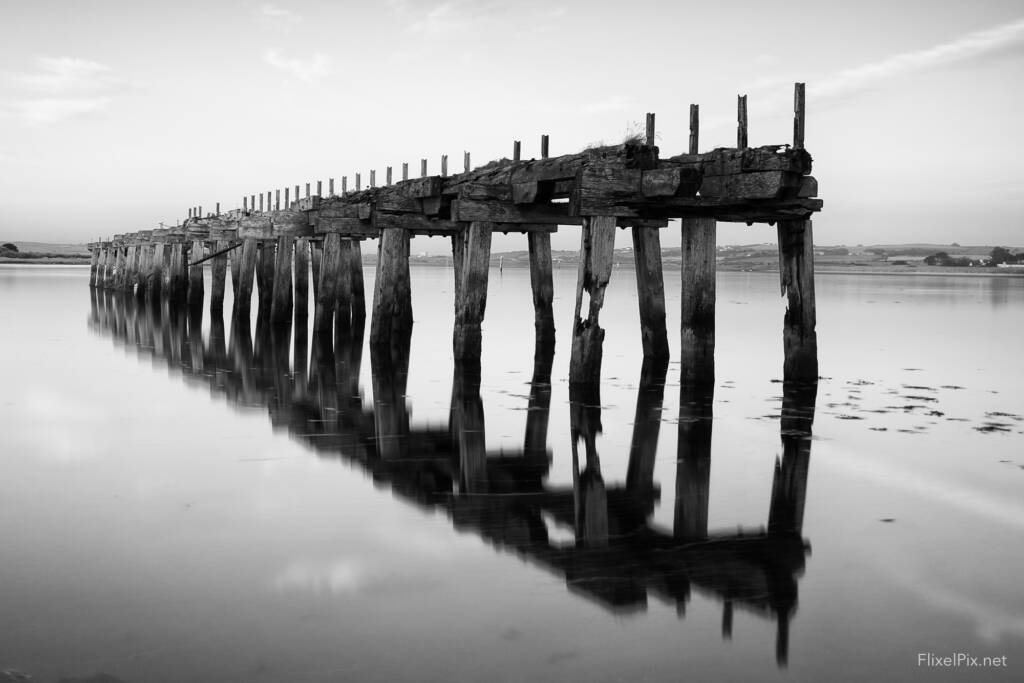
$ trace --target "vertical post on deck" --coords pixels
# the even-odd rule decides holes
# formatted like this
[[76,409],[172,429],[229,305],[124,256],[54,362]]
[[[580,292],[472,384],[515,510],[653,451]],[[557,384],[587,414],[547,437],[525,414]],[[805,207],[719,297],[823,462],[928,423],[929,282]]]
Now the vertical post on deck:
[[[294,251],[294,285],[295,289],[294,300],[294,309],[296,321],[296,332],[300,324],[304,330],[305,329],[308,312],[310,265],[310,240],[306,237],[301,237],[295,240]],[[333,187],[330,190],[333,195]]]
[[714,384],[714,371],[716,272],[716,224],[714,219],[708,218],[682,219],[681,271],[682,277],[681,308],[681,339],[680,382],[684,384]]
[[699,104],[690,104],[690,121],[689,154],[698,154],[699,132]]
[[371,324],[370,345],[404,345],[408,340],[413,323],[409,269],[409,232],[399,228],[385,228],[381,233]]
[[462,281],[458,307],[456,312],[453,344],[454,350],[454,357],[457,363],[468,361],[472,364],[479,364],[482,342],[481,326],[485,314],[491,244],[492,222],[475,221],[469,224],[466,239],[466,249],[462,272]]
[[314,333],[320,333],[331,328],[336,304],[337,284],[340,268],[341,246],[341,236],[337,233],[329,233],[324,236],[321,257],[314,260],[314,270],[317,269],[317,261],[319,261],[319,282],[316,288],[314,318]]
[[794,93],[794,124],[793,145],[794,149],[804,149],[805,125],[805,83],[796,83]]
[[784,382],[816,383],[818,375],[812,225],[810,220],[779,221],[778,228],[781,286],[781,294],[787,297],[787,309],[784,320]]
[[[212,259],[211,270],[211,290],[210,309],[212,313],[222,314],[227,274],[227,261],[228,257],[226,253],[222,253]],[[218,240],[214,246],[215,251],[221,252],[231,246],[227,240]]]
[[747,95],[739,95],[737,102],[737,148],[744,151],[748,146],[748,130],[747,107]]
[[291,321],[293,309],[292,274],[292,262],[294,242],[294,237],[287,235],[283,235],[278,238],[274,268],[270,319],[273,324],[278,325]]
[[[570,363],[570,384],[599,385],[603,341],[605,332],[599,325],[599,317],[612,268],[616,218],[610,216],[584,217],[581,235],[580,258]],[[585,292],[588,296],[587,317],[582,319]]]
[[188,304],[191,306],[201,306],[203,301],[204,295],[203,264],[195,265],[190,264],[204,258],[205,244],[200,240],[194,240],[192,243],[189,256],[188,281]]
[[652,147],[655,143],[655,113],[647,113],[646,116],[645,144]]
[[554,347],[555,341],[555,327],[553,313],[553,281],[550,233],[545,231],[532,231],[527,234],[529,252],[531,285],[535,315],[535,349]]
[[663,360],[669,358],[669,349],[666,326],[666,312],[659,228],[632,227],[632,235],[640,319],[642,345],[644,358]]
[[241,246],[232,252],[239,254],[237,259],[232,259],[238,261],[237,272],[237,279],[233,271],[233,278],[237,283],[233,312],[233,317],[243,320],[247,322],[250,316],[254,273],[257,265],[258,242],[253,238],[245,238]]

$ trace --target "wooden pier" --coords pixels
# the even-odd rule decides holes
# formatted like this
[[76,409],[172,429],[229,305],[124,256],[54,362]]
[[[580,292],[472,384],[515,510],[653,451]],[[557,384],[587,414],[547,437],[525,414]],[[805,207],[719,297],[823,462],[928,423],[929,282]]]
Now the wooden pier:
[[448,174],[446,155],[438,175],[428,175],[426,159],[421,162],[419,178],[408,178],[408,163],[397,181],[388,167],[385,184],[378,187],[372,170],[365,189],[358,173],[353,191],[343,177],[339,193],[332,178],[325,193],[321,182],[275,191],[245,196],[240,209],[206,212],[195,206],[181,225],[120,235],[88,246],[93,254],[90,282],[96,288],[130,291],[145,299],[167,298],[197,306],[204,300],[203,266],[212,267],[211,310],[222,310],[229,260],[235,315],[248,315],[256,285],[259,315],[279,324],[308,312],[311,274],[315,332],[358,325],[367,317],[360,243],[366,239],[378,239],[378,259],[370,323],[370,344],[376,348],[401,347],[409,342],[413,321],[413,295],[409,274],[409,240],[416,235],[444,236],[451,240],[456,293],[453,353],[457,364],[479,369],[492,232],[527,234],[537,348],[553,344],[551,233],[566,225],[581,225],[581,243],[570,361],[570,383],[582,386],[599,384],[604,333],[600,317],[611,274],[616,228],[631,229],[640,315],[640,337],[645,358],[663,362],[669,354],[659,232],[673,219],[681,219],[683,273],[681,347],[684,383],[713,381],[703,375],[714,352],[716,222],[766,223],[777,227],[782,292],[789,302],[784,322],[784,376],[787,381],[813,382],[818,378],[811,217],[822,206],[804,142],[804,86],[795,87],[792,143],[748,147],[746,95],[738,99],[737,147],[699,151],[699,109],[691,106],[689,150],[666,156],[655,143],[655,118],[649,113],[645,137],[551,158],[547,136],[542,137],[540,158],[522,159],[518,140],[512,156],[473,169],[467,152],[462,173]]

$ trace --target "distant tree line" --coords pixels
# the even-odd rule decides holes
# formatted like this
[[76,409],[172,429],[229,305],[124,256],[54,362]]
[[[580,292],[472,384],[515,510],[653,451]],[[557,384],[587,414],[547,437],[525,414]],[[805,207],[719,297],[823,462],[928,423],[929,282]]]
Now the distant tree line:
[[1014,254],[1004,247],[996,247],[991,251],[989,259],[972,259],[965,257],[954,257],[943,251],[937,252],[924,258],[924,264],[931,266],[959,267],[982,266],[996,266],[1000,264],[1011,264],[1024,263],[1024,253]]

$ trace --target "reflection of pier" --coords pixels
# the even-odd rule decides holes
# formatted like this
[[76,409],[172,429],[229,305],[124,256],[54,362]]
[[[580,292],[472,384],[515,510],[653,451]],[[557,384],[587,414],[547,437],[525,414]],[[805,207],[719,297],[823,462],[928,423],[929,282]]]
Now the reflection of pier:
[[[494,545],[564,577],[571,591],[615,612],[644,609],[649,596],[675,605],[682,616],[692,590],[723,601],[723,636],[731,636],[733,609],[740,608],[777,621],[777,658],[784,664],[788,648],[788,626],[797,606],[797,578],[804,568],[807,545],[801,536],[816,388],[785,385],[782,419],[783,456],[777,464],[766,529],[720,532],[708,529],[713,383],[686,383],[681,391],[673,529],[661,529],[649,521],[661,492],[654,474],[664,392],[665,364],[645,363],[641,373],[626,482],[615,486],[604,481],[595,438],[602,428],[597,389],[572,387],[570,409],[574,476],[571,488],[545,484],[550,465],[547,435],[551,397],[551,347],[541,345],[535,359],[523,447],[515,451],[487,452],[478,374],[455,367],[450,420],[448,426],[413,426],[405,396],[409,347],[371,350],[373,408],[365,407],[359,380],[362,361],[363,325],[340,327],[334,335],[308,334],[305,324],[274,326],[261,316],[253,336],[247,317],[234,317],[227,332],[221,313],[212,312],[208,337],[202,338],[203,309],[142,301],[128,295],[92,290],[92,327],[180,372],[186,381],[206,384],[234,404],[266,408],[273,423],[321,455],[354,463],[405,500],[447,513],[457,528],[473,531]],[[697,376],[713,377],[711,368],[701,368]]]

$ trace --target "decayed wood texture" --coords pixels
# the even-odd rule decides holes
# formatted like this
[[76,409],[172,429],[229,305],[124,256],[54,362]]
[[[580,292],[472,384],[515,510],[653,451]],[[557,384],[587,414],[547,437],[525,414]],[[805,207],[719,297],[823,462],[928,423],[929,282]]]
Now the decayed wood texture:
[[[616,222],[614,217],[602,216],[585,220],[582,231],[575,311],[570,363],[570,383],[595,384],[599,382],[602,357],[602,344],[605,332],[599,325],[599,315],[603,304],[605,291],[611,276]],[[586,318],[582,318],[584,293],[589,297]]]
[[323,248],[323,240],[318,240],[311,243],[312,252],[311,253],[311,270],[313,290],[313,297],[315,302],[318,296]]
[[89,281],[90,287],[95,287],[96,283],[100,260],[100,250],[96,249],[91,250],[90,271],[90,277]]
[[259,243],[256,271],[256,278],[258,293],[258,317],[269,317],[272,305],[273,285],[276,262],[276,242],[263,241]]
[[294,238],[288,235],[282,235],[277,242],[274,268],[273,285],[273,292],[270,315],[271,322],[275,324],[282,324],[291,321],[293,309],[293,293],[292,262],[294,246]]
[[232,252],[232,261],[238,261],[237,272],[237,290],[233,310],[233,317],[243,321],[247,327],[250,316],[254,274],[257,264],[257,255],[258,245],[256,239],[243,239],[243,247]]
[[401,229],[386,229],[381,234],[371,324],[370,345],[391,345],[407,343],[412,327],[413,320],[409,271],[409,234]]
[[664,285],[659,231],[645,228],[632,228],[632,235],[640,319],[642,346],[645,359],[668,359],[669,349],[665,318],[666,318]]
[[451,243],[454,277],[454,311],[457,315],[459,309],[462,290],[463,270],[465,257],[466,239],[465,231],[460,231],[451,235]]
[[[202,265],[190,265],[188,268],[188,302],[190,306],[201,306],[204,298],[204,292],[203,269]],[[203,242],[197,240],[192,242],[189,252],[188,259],[189,263],[203,259],[205,255],[204,251],[205,247]]]
[[681,338],[680,383],[685,384],[713,384],[714,380],[716,241],[716,225],[714,219],[704,219],[682,220],[681,275],[682,282],[681,301]]
[[336,305],[337,285],[341,266],[340,262],[341,254],[341,237],[337,234],[328,234],[323,239],[319,269],[319,283],[316,288],[314,318],[314,332],[320,333],[331,328]]
[[467,232],[465,254],[462,270],[462,283],[460,289],[459,304],[456,312],[453,345],[456,362],[471,361],[478,362],[481,354],[482,336],[481,326],[485,315],[490,255],[492,224],[487,222],[475,222],[470,224]]
[[235,249],[229,253],[229,259],[231,274],[232,292],[235,299],[239,296],[240,268],[243,259],[242,254],[244,246],[243,240],[243,246]]
[[785,315],[783,335],[784,345],[784,380],[791,382],[817,382],[818,373],[812,226],[809,221],[782,221],[778,226],[781,285],[782,294],[787,297],[787,310]]
[[535,342],[537,349],[555,345],[555,327],[553,313],[553,282],[550,234],[543,232],[529,232],[528,239],[530,266],[531,286],[535,316]]
[[[228,253],[222,253],[211,258],[211,291],[210,306],[211,312],[222,312],[227,276],[227,265]],[[221,240],[216,242],[214,247],[216,251],[221,252],[227,249],[231,246],[229,242],[225,240]]]
[[348,275],[350,279],[351,302],[350,306],[352,325],[360,328],[364,325],[366,316],[365,287],[363,274],[361,241],[352,239],[348,256]]
[[350,273],[352,244],[350,240],[341,239],[339,245],[338,266],[338,275],[336,280],[335,301],[335,312],[334,327],[337,334],[344,335],[350,333],[352,320],[352,279]]
[[147,279],[146,292],[147,298],[151,301],[155,301],[160,297],[162,290],[166,245],[161,242],[158,242],[153,245],[152,253],[150,259]]
[[310,265],[310,238],[302,237],[295,240],[294,251],[294,284],[295,288],[294,299],[295,320],[301,321],[301,328],[305,330],[305,323],[308,312]]

